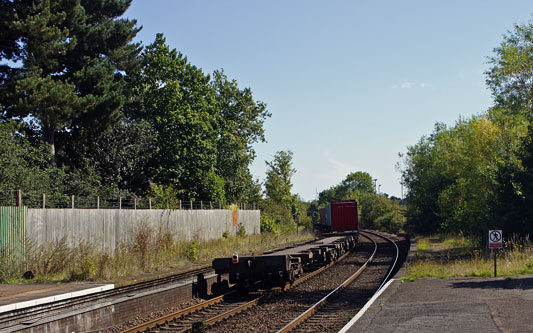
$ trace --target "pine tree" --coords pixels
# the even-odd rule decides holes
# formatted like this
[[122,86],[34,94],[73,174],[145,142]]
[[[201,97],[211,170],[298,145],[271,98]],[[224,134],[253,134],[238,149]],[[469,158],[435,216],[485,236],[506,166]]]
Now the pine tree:
[[65,130],[82,132],[103,130],[121,119],[121,107],[125,104],[124,89],[125,85],[124,74],[136,66],[136,61],[141,45],[130,42],[138,31],[135,20],[118,19],[130,5],[131,0],[101,0],[97,1],[83,0],[32,0],[2,1],[2,7],[9,11],[2,13],[7,31],[2,32],[7,38],[0,51],[3,60],[8,60],[12,63],[4,67],[2,73],[1,92],[4,102],[2,106],[2,117],[23,120],[30,120],[51,148],[51,161],[55,163],[55,133]]

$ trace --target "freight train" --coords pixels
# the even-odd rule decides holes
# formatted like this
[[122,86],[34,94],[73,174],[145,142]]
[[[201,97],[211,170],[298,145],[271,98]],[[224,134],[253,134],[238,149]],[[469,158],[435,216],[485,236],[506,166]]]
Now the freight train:
[[344,200],[342,201],[333,201],[324,208],[319,210],[320,216],[319,222],[314,224],[314,228],[320,231],[326,232],[329,231],[341,231],[354,230],[358,230],[358,213],[357,202],[354,200]]
[[[288,283],[291,283],[303,274],[304,270],[311,270],[320,266],[326,265],[336,260],[346,252],[353,249],[357,244],[359,235],[358,228],[358,219],[357,204],[355,200],[347,200],[343,201],[333,201],[327,207],[327,217],[323,222],[322,230],[328,230],[328,233],[323,233],[321,239],[301,245],[263,253],[262,255],[256,255],[240,257],[236,253],[230,258],[215,258],[211,264],[217,275],[217,282],[211,286],[212,292],[216,293],[228,287],[229,284],[246,285],[252,285],[260,282],[262,288],[268,289],[274,286],[284,286]],[[229,281],[223,280],[222,276],[228,274]]]

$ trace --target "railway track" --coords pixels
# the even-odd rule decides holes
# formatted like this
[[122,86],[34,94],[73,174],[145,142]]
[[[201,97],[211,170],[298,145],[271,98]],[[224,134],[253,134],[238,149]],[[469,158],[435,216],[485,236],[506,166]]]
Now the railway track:
[[160,276],[153,279],[140,282],[134,284],[121,286],[114,289],[97,293],[35,306],[27,308],[6,312],[0,314],[0,331],[8,330],[17,327],[22,323],[28,325],[39,320],[69,311],[72,311],[94,305],[116,297],[120,297],[126,295],[130,297],[138,293],[152,290],[180,282],[193,282],[199,274],[207,275],[214,272],[210,267],[201,267],[203,268],[188,271],[178,274],[170,274],[166,276]]
[[[387,237],[373,232],[366,231],[365,233],[369,234],[375,248],[374,252],[367,262],[357,271],[326,296],[314,304],[288,324],[279,330],[278,333],[293,332],[309,332],[313,331],[330,332],[338,332],[360,308],[362,308],[366,302],[374,293],[379,291],[389,278],[395,268],[400,254],[399,249],[395,242]],[[358,281],[358,283],[353,283],[354,280],[360,276],[367,267],[369,267],[365,274],[366,281]],[[383,264],[390,262],[389,267],[385,272],[383,269]],[[377,280],[372,276],[382,276],[382,281]],[[378,242],[376,237],[383,239],[386,242]],[[374,260],[379,262],[371,267],[370,266]],[[371,288],[374,284],[377,288]]]
[[[228,293],[187,308],[122,331],[123,333],[146,332],[184,332],[196,330],[198,326],[207,327],[212,326],[227,319],[256,305],[275,294],[279,294],[293,287],[300,285],[331,267],[334,263],[327,265],[306,274],[295,281],[292,285],[288,285],[283,288],[278,288],[264,293],[246,292],[243,297],[239,297],[236,290],[232,290]],[[338,259],[339,262],[349,255],[349,251]]]
[[[249,294],[243,299],[220,296],[212,300],[212,303],[189,308],[132,328],[123,332],[184,332],[196,329],[218,332],[247,332],[254,330],[276,331],[280,329],[288,331],[298,327],[298,331],[320,331],[324,329],[323,323],[330,321],[328,325],[342,326],[351,319],[349,315],[335,323],[328,319],[342,308],[353,291],[357,289],[361,297],[361,287],[345,287],[359,276],[374,258],[384,260],[381,256],[387,256],[378,251],[378,242],[372,238],[383,239],[378,236],[367,233],[361,236],[368,240],[362,243],[358,251],[346,253],[337,261],[337,265],[331,264],[310,273],[295,281],[292,286],[287,286],[284,290],[276,289],[262,294],[258,293]],[[282,328],[284,323],[292,322],[289,318],[279,319],[275,318],[277,313],[287,312],[289,316],[296,312],[287,310],[280,302],[288,303],[288,308],[300,307],[302,296],[308,297],[315,292],[305,293],[313,283],[319,286],[318,294],[323,293],[320,304],[312,304],[312,310],[304,311],[299,308],[300,313],[305,312],[316,315],[310,320],[305,320],[310,316],[306,315],[297,316],[301,318],[289,328]],[[327,282],[341,277],[345,283],[343,287],[337,286],[333,292],[324,292],[325,286],[315,277],[324,272]],[[370,288],[364,288],[363,293],[366,293],[362,306],[382,284],[387,278],[385,273],[379,281],[372,277],[374,285]],[[335,267],[345,266],[351,271],[347,278],[342,277],[344,269],[340,269],[327,275],[327,270]],[[258,308],[264,308],[265,312],[264,316],[256,313]],[[260,325],[272,320],[278,324],[264,326]],[[341,294],[337,293],[344,288],[347,289]],[[382,262],[375,266],[382,268]],[[338,296],[332,301],[333,294]],[[357,312],[352,310],[351,315]]]

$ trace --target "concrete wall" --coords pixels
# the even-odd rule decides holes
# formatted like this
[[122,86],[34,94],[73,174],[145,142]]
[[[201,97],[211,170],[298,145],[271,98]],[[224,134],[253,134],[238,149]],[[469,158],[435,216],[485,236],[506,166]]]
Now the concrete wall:
[[[95,209],[27,209],[26,232],[28,237],[39,246],[66,236],[71,246],[76,246],[81,240],[94,242],[113,252],[121,243],[129,243],[136,230],[143,225],[149,226],[155,230],[167,230],[172,233],[175,239],[192,240],[196,239],[200,240],[219,239],[225,231],[229,231],[231,235],[236,235],[237,227],[233,227],[233,210],[155,210]],[[260,210],[238,210],[237,215],[238,224],[244,225],[247,234],[260,233]]]

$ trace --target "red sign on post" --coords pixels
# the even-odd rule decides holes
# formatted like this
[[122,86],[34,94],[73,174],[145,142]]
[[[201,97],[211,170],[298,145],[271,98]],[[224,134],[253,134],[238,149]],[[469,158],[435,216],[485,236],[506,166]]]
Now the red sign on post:
[[489,230],[489,248],[502,248],[503,246],[503,239],[502,230]]

